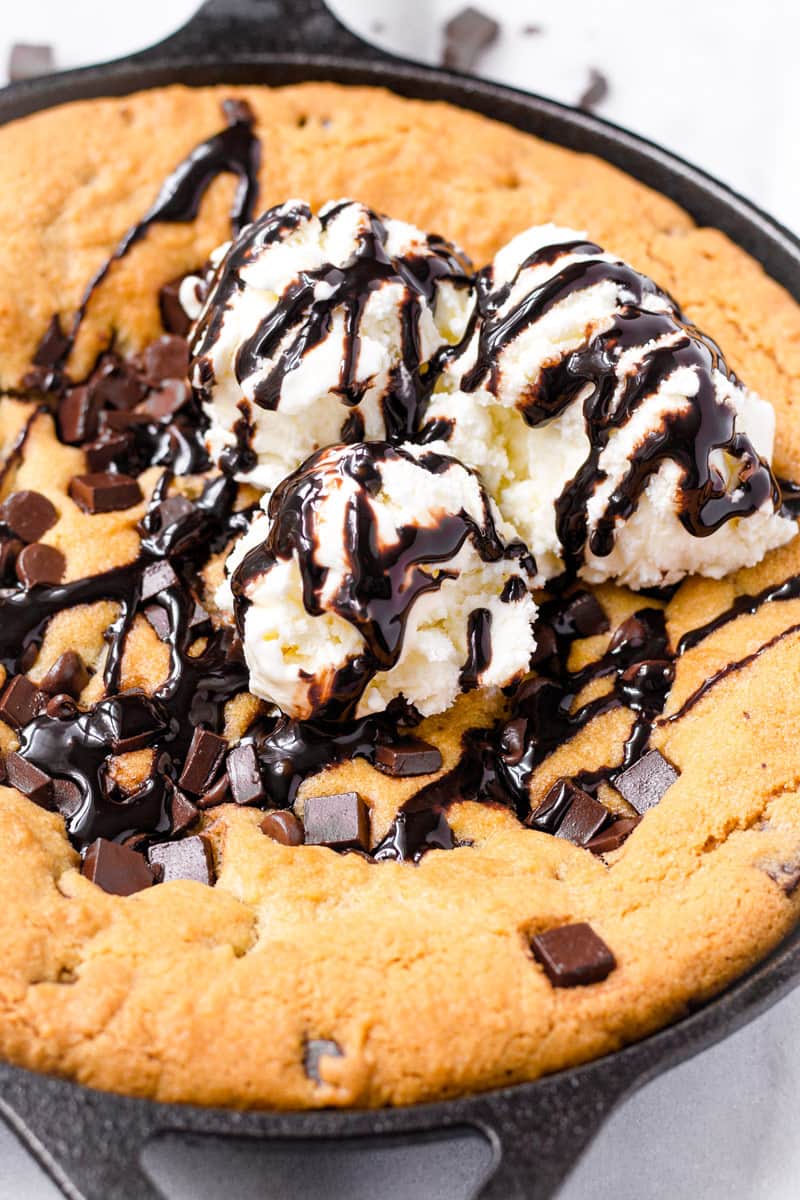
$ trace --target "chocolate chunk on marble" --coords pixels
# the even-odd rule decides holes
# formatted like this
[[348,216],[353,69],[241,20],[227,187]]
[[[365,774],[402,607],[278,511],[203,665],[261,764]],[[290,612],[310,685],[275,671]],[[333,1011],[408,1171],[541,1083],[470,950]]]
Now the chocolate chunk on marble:
[[597,834],[608,820],[609,814],[604,805],[580,788],[575,788],[575,793],[567,810],[555,831],[555,835],[578,846],[586,846],[593,836]]
[[69,486],[69,494],[81,510],[90,515],[125,510],[141,502],[143,497],[138,482],[131,476],[113,472],[93,472],[88,474],[72,477]]
[[266,791],[255,747],[250,743],[239,745],[230,750],[226,759],[226,769],[234,802],[241,805],[256,804],[265,799]]
[[305,799],[304,810],[305,844],[310,845],[319,845],[338,850],[353,849],[368,850],[370,841],[370,819],[369,808],[359,794],[354,791],[323,796],[312,796]]
[[276,842],[288,846],[298,846],[304,844],[305,836],[303,824],[295,814],[288,810],[277,810],[267,813],[260,823],[260,828],[262,832]]
[[8,783],[40,806],[48,808],[52,807],[53,787],[53,782],[50,776],[15,752],[11,752],[6,755],[5,765]]
[[189,880],[210,886],[216,881],[213,856],[210,841],[201,834],[182,839],[154,845],[150,848],[148,856],[151,867],[160,869],[162,882],[166,883],[176,880]]
[[586,848],[596,855],[601,855],[609,853],[619,848],[630,835],[642,819],[638,817],[623,817],[614,821],[591,838],[586,844]]
[[193,735],[179,781],[180,787],[197,795],[204,794],[217,775],[227,748],[225,739],[205,729],[196,728]]
[[59,656],[42,679],[40,684],[41,690],[49,695],[54,696],[65,693],[73,698],[77,698],[89,682],[90,677],[89,672],[80,654],[70,649]]
[[656,750],[651,750],[631,766],[615,777],[612,781],[615,787],[640,816],[660,802],[666,792],[679,777],[679,772]]
[[128,896],[152,886],[156,881],[154,872],[142,854],[131,848],[99,837],[88,847],[81,868],[82,874],[109,894]]
[[319,1084],[323,1082],[320,1072],[320,1060],[324,1057],[343,1057],[343,1050],[335,1041],[328,1039],[309,1039],[305,1042],[303,1058],[304,1071],[308,1078]]
[[24,727],[40,713],[46,701],[40,689],[24,675],[16,675],[8,683],[0,696],[0,718],[16,729]]
[[501,29],[498,22],[475,7],[466,7],[449,20],[444,27],[444,46],[442,56],[442,62],[444,66],[461,71],[470,71],[475,65],[483,52],[497,40]]
[[58,512],[49,499],[40,493],[32,490],[21,490],[8,496],[0,508],[0,518],[12,534],[25,543],[38,542],[41,538],[58,520]]
[[419,738],[408,738],[388,744],[379,743],[376,747],[374,760],[375,766],[388,775],[399,777],[409,777],[430,774],[439,771],[442,765],[442,757],[438,748]]
[[40,542],[36,542],[23,548],[17,556],[15,568],[18,579],[27,589],[40,585],[54,586],[61,582],[66,568],[66,560],[61,551],[56,548]]
[[617,965],[614,955],[603,940],[596,934],[588,923],[581,922],[557,927],[536,936],[531,940],[531,947],[534,957],[542,966],[553,987],[571,987],[587,985],[604,980]]

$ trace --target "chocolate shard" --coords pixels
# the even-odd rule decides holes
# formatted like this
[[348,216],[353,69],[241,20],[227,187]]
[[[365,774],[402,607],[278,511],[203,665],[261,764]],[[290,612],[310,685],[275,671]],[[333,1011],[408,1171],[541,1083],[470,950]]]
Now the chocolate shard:
[[66,568],[66,560],[61,551],[56,548],[40,542],[36,542],[23,548],[17,556],[15,568],[19,580],[27,589],[40,585],[55,586],[61,582]]
[[557,632],[570,637],[589,637],[605,632],[609,629],[609,622],[606,614],[595,596],[588,592],[582,591],[573,595],[559,616]]
[[53,792],[53,782],[51,777],[16,752],[11,752],[6,755],[5,765],[8,783],[41,807],[52,808]]
[[59,433],[62,441],[70,445],[80,445],[96,436],[98,429],[98,405],[91,395],[86,385],[80,385],[70,389],[59,401],[57,413]]
[[85,512],[91,515],[129,509],[142,501],[142,494],[138,482],[130,476],[111,472],[94,472],[86,475],[74,476],[69,483],[69,493],[74,502]]
[[637,817],[629,818],[622,817],[616,820],[594,836],[586,844],[586,848],[596,855],[601,855],[609,853],[619,848],[640,822],[641,818]]
[[207,838],[201,835],[195,835],[190,837],[151,846],[148,857],[151,867],[160,866],[162,882],[166,883],[176,880],[191,880],[211,887],[216,878],[211,844]]
[[170,807],[171,832],[175,834],[182,832],[192,826],[199,816],[199,810],[183,792],[176,788],[173,792]]
[[295,814],[289,810],[274,810],[266,814],[260,824],[262,833],[279,843],[288,846],[298,846],[304,844],[305,836],[303,824]]
[[50,696],[54,696],[65,693],[73,698],[77,698],[89,682],[90,676],[81,656],[75,651],[70,650],[59,656],[43,678],[40,685],[41,689]]
[[305,841],[307,845],[319,845],[338,850],[353,849],[368,850],[370,839],[370,819],[369,808],[359,794],[354,791],[323,796],[312,796],[305,799],[304,811]]
[[343,1057],[343,1051],[336,1041],[328,1039],[309,1039],[305,1042],[303,1058],[304,1071],[308,1078],[319,1084],[323,1082],[320,1072],[320,1060],[324,1057]]
[[553,987],[570,987],[587,985],[604,980],[617,965],[614,955],[603,940],[596,934],[588,923],[581,922],[554,928],[534,937],[531,942],[531,948],[535,958],[542,966]]
[[[8,80],[12,83],[52,73],[55,69],[55,59],[52,46],[48,44],[16,43],[11,48],[8,64]],[[51,334],[49,327],[44,340]],[[57,322],[57,317],[52,319]],[[57,362],[57,357],[52,360]]]
[[169,562],[165,560],[161,560],[147,566],[142,574],[140,595],[142,602],[146,602],[167,589],[178,585],[178,579],[176,574]]
[[407,777],[431,774],[440,770],[442,765],[442,756],[437,747],[421,739],[415,738],[406,738],[387,744],[379,743],[376,747],[374,765],[389,776]]
[[207,790],[217,774],[228,746],[225,739],[208,730],[196,728],[193,735],[179,781],[179,786],[196,795],[202,795]]
[[0,519],[8,528],[11,533],[25,543],[38,542],[41,538],[58,520],[58,512],[49,499],[40,493],[32,490],[23,490],[9,495],[0,507]]
[[157,604],[153,604],[143,608],[143,614],[153,629],[160,640],[165,642],[169,641],[171,634],[171,626],[169,616],[166,610],[161,606]]
[[101,473],[106,471],[111,465],[116,464],[125,458],[130,452],[133,446],[133,441],[131,435],[125,432],[116,432],[108,430],[104,433],[102,437],[85,446],[85,452],[87,464],[90,473]]
[[609,814],[605,806],[580,788],[575,788],[576,792],[556,831],[556,836],[579,846],[586,846],[593,836],[597,834],[607,821]]
[[460,71],[469,71],[474,67],[482,52],[497,40],[501,29],[498,22],[481,11],[473,7],[467,7],[459,12],[447,22],[444,28],[445,42],[442,57],[443,66]]
[[235,746],[227,755],[226,768],[233,800],[238,804],[258,804],[266,798],[266,791],[255,747],[249,743]]
[[19,674],[13,677],[8,683],[0,696],[0,718],[16,729],[21,729],[31,721],[40,713],[46,702],[41,690],[24,675]]
[[187,340],[183,337],[168,334],[147,345],[143,353],[142,358],[145,377],[149,383],[157,385],[167,380],[181,381],[186,378],[189,368],[189,348]]
[[159,308],[163,327],[169,333],[184,337],[189,333],[192,322],[181,305],[179,296],[183,277],[171,281],[161,287],[159,294]]
[[640,816],[660,802],[666,792],[679,777],[679,773],[664,757],[658,750],[651,750],[631,766],[611,780],[615,787]]
[[88,847],[81,868],[82,874],[109,894],[128,896],[152,886],[155,882],[155,875],[144,856],[132,848],[99,837]]

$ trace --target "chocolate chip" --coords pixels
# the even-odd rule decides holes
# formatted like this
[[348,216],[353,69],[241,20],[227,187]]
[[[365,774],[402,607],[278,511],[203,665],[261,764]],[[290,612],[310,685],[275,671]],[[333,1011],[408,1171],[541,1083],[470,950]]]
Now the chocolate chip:
[[24,490],[10,494],[0,507],[0,518],[14,535],[26,543],[37,542],[58,521],[58,512],[50,500],[40,493],[30,490]]
[[166,380],[181,381],[186,378],[189,368],[189,344],[183,336],[165,335],[147,346],[143,352],[142,359],[145,376],[150,383],[158,384]]
[[143,609],[143,614],[161,641],[165,642],[169,640],[171,635],[171,625],[168,613],[164,608],[159,605],[149,605]]
[[19,553],[24,546],[20,539],[9,537],[0,537],[0,584],[9,584],[12,580],[16,582],[15,564]]
[[70,480],[69,493],[74,502],[86,513],[92,514],[123,510],[127,509],[141,502],[142,494],[138,482],[130,476],[109,472],[96,472],[85,475],[75,476]]
[[66,693],[72,697],[77,698],[89,682],[90,675],[81,657],[77,652],[70,650],[60,655],[45,675],[40,684],[41,689],[51,696],[61,693]]
[[617,651],[622,646],[636,649],[646,644],[650,636],[646,625],[636,615],[632,615],[620,624],[615,631],[610,640],[608,648],[609,652]]
[[190,827],[197,819],[199,815],[199,810],[182,791],[176,788],[173,792],[170,809],[171,832],[176,833],[181,832]]
[[335,1041],[327,1039],[310,1039],[305,1042],[303,1060],[304,1071],[308,1078],[319,1084],[323,1082],[319,1069],[320,1061],[323,1057],[343,1057],[343,1051]]
[[128,896],[154,885],[155,876],[143,855],[128,847],[99,837],[88,847],[81,868],[82,874],[108,893],[121,896]]
[[48,717],[54,720],[69,720],[75,717],[77,710],[77,706],[73,698],[65,693],[61,693],[53,696],[48,700],[45,707],[45,711]]
[[605,806],[580,788],[576,788],[573,798],[556,831],[556,836],[579,846],[586,846],[592,837],[597,834],[608,819],[609,814]]
[[136,407],[135,414],[156,422],[170,421],[187,401],[189,396],[188,386],[180,380],[169,380],[164,383]]
[[534,937],[531,942],[531,948],[535,958],[543,967],[546,975],[554,987],[570,987],[590,984],[604,980],[617,965],[613,954],[603,940],[596,935],[588,923],[581,922],[554,928]]
[[52,806],[53,786],[51,777],[46,774],[15,751],[6,754],[5,765],[9,784],[18,790],[40,806],[48,808]]
[[197,805],[199,809],[205,809],[217,806],[230,800],[230,782],[227,773],[223,772],[221,776],[197,800]]
[[233,798],[237,804],[249,804],[258,803],[265,798],[266,793],[258,759],[254,746],[248,743],[237,746],[228,753],[226,761],[226,769]]
[[543,832],[554,833],[570,806],[577,797],[581,790],[569,779],[563,778],[556,781],[548,791],[543,801],[530,813],[525,822],[528,827]]
[[206,791],[216,776],[227,748],[226,740],[210,731],[200,728],[195,728],[179,782],[180,786],[190,792],[199,795]]
[[438,748],[419,738],[408,738],[389,744],[377,744],[375,751],[375,766],[388,775],[399,777],[406,777],[430,774],[439,771],[442,765],[442,757]]
[[641,818],[635,817],[631,818],[619,818],[584,844],[595,855],[601,855],[609,853],[619,848],[640,822]]
[[577,107],[585,111],[591,111],[605,99],[609,92],[609,82],[604,73],[595,68],[590,68],[590,75],[588,84],[578,101]]
[[575,637],[587,637],[606,632],[609,628],[609,621],[602,607],[592,594],[584,591],[572,596],[558,618],[559,632]]
[[39,688],[24,675],[20,674],[13,677],[6,686],[0,697],[0,718],[19,730],[35,718],[42,710],[45,700]]
[[353,791],[325,796],[314,796],[306,798],[304,808],[305,841],[307,845],[322,845],[336,850],[353,849],[368,850],[370,837],[370,817],[368,807],[358,793]]
[[467,6],[448,21],[444,28],[445,41],[442,58],[443,66],[460,71],[470,71],[478,60],[482,52],[495,42],[500,32],[500,27],[497,21],[475,8]]
[[147,566],[142,574],[140,595],[142,603],[151,599],[169,588],[175,587],[178,583],[177,575],[168,561],[161,560]]
[[[54,314],[51,318],[45,333],[39,342],[32,359],[33,365],[39,367],[52,367],[59,363],[66,355],[70,348],[71,343],[69,338],[62,331],[59,314]],[[49,51],[50,47],[35,47],[35,49],[41,49]]]
[[151,866],[159,866],[162,870],[162,881],[166,883],[177,879],[190,880],[209,886],[213,885],[215,878],[213,854],[209,840],[200,834],[179,840],[151,846],[148,857]]
[[70,445],[80,445],[96,436],[98,428],[98,405],[90,394],[87,386],[81,385],[69,390],[59,401],[57,413],[58,424],[61,440]]
[[618,775],[612,781],[615,787],[640,816],[648,810],[658,804],[666,792],[679,777],[679,772],[656,750],[651,750],[629,768]]
[[171,281],[161,287],[159,294],[159,308],[163,327],[170,333],[183,337],[189,332],[192,322],[181,305],[179,297],[183,277]]
[[61,582],[66,568],[66,561],[61,551],[53,547],[38,542],[24,547],[16,559],[15,567],[18,579],[27,589],[39,585],[56,585]]
[[133,443],[130,433],[107,431],[101,438],[89,444],[85,447],[86,460],[90,473],[102,473],[111,465],[117,463],[130,453]]
[[303,824],[294,813],[288,810],[276,810],[267,813],[260,824],[261,831],[267,836],[281,844],[289,846],[295,846],[302,845],[305,837]]
[[8,76],[9,82],[16,82],[45,75],[55,70],[55,60],[52,46],[44,44],[15,43],[11,48],[8,63]]

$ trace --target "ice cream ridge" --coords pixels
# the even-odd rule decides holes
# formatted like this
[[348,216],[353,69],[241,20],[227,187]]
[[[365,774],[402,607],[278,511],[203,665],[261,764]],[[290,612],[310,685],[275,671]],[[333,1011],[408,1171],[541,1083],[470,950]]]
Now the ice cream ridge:
[[189,279],[184,292],[196,319],[191,341],[193,382],[209,421],[207,448],[220,466],[264,490],[262,511],[230,553],[217,603],[239,623],[253,692],[295,717],[335,719],[380,712],[399,699],[425,717],[444,710],[469,687],[504,687],[527,673],[534,650],[535,589],[577,577],[643,588],[670,586],[692,572],[717,578],[755,562],[796,534],[771,469],[775,410],[734,376],[715,343],[689,322],[675,301],[651,280],[575,231],[546,224],[519,234],[477,275],[457,247],[348,201],[331,204],[318,215],[295,200],[268,212],[215,255],[205,280]]

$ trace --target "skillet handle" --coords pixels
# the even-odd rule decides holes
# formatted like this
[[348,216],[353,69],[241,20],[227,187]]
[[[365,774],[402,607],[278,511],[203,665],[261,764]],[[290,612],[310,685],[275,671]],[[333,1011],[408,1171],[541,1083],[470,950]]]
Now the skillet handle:
[[175,63],[182,58],[194,61],[212,60],[216,63],[245,59],[270,54],[309,56],[342,56],[364,60],[392,59],[390,55],[368,44],[352,33],[338,20],[322,0],[205,0],[186,25],[165,40],[135,56],[137,61],[167,61]]

